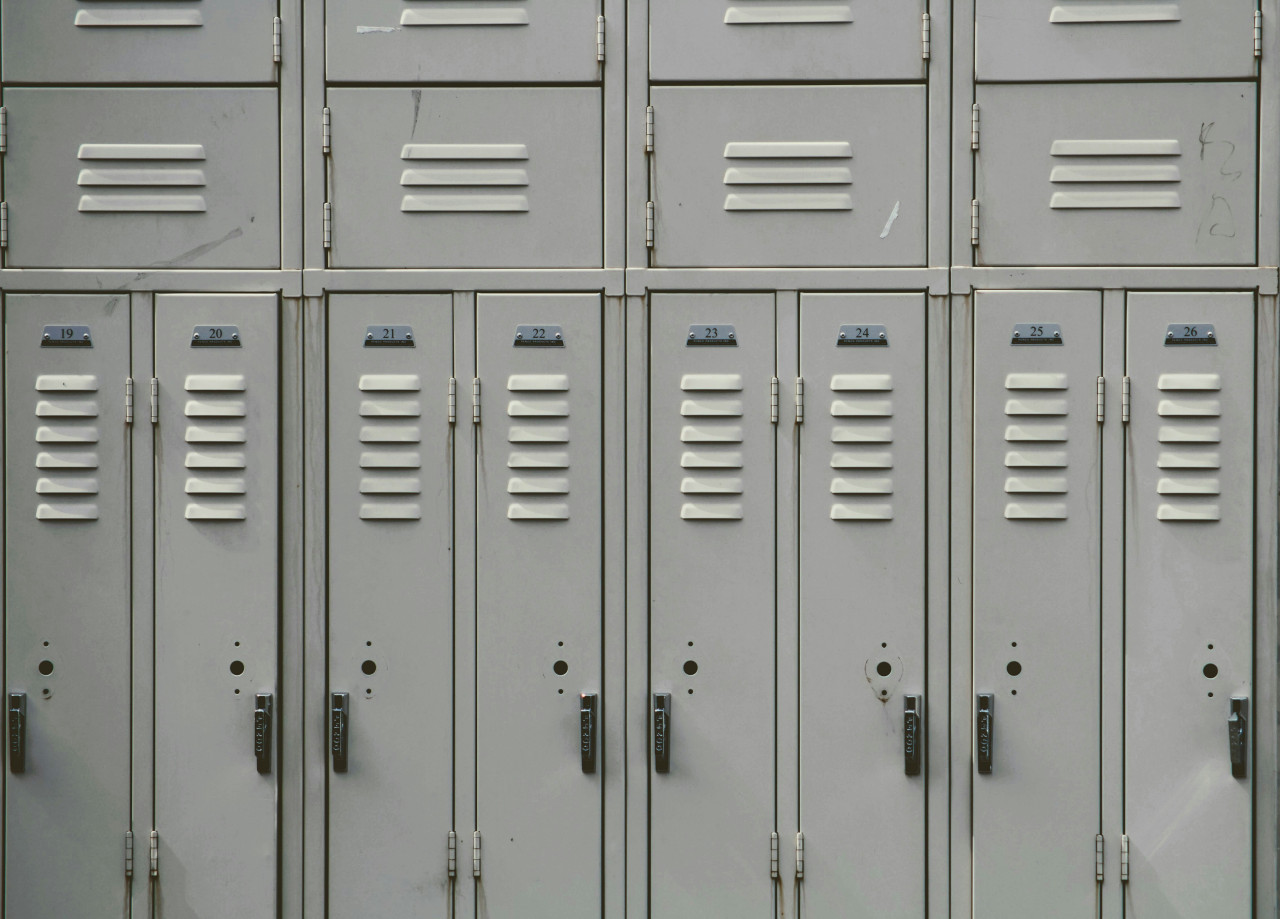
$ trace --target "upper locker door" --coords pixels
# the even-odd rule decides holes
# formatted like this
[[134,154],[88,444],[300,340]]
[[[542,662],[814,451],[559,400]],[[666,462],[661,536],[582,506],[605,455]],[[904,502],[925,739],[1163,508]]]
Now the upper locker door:
[[275,83],[277,70],[273,58],[273,21],[277,13],[277,0],[153,0],[137,3],[103,2],[96,0],[28,3],[16,0],[2,4],[3,78],[6,83]]
[[479,295],[477,305],[476,344],[482,403],[477,459],[476,786],[477,825],[482,834],[482,869],[476,895],[482,914],[549,919],[599,917],[601,908],[602,758],[599,754],[602,681],[602,508],[601,302],[598,294]]
[[521,82],[598,83],[603,72],[596,43],[600,0],[358,0],[326,0],[326,70],[329,81],[404,82]]
[[1101,368],[1101,296],[1096,292],[978,292],[975,325],[973,548],[973,673],[975,738],[973,788],[973,915],[991,919],[1074,919],[1095,909],[1095,841],[1100,829],[1101,564],[1100,455],[1097,384]]
[[1255,0],[1018,0],[976,0],[976,72],[979,80],[1059,80],[1251,78],[1255,71],[1253,31]]
[[721,0],[703,3],[685,0],[650,0],[650,73],[653,80],[670,81],[735,80],[739,81],[804,79],[854,81],[887,80],[923,80],[927,66],[922,51],[923,0],[814,0],[780,3],[775,0]]
[[664,267],[699,267],[923,265],[925,261],[926,146],[924,86],[752,87],[655,87],[651,91],[655,120],[653,199],[655,204],[654,264]]
[[1246,265],[1255,262],[1256,186],[1256,89],[1252,83],[1146,84],[1036,85],[980,85],[977,91],[981,123],[981,146],[975,158],[980,241],[974,252],[979,265]]
[[600,92],[597,88],[559,88],[371,89],[329,89],[333,136],[329,165],[333,226],[331,261],[333,267],[597,267],[601,266],[603,205]]
[[655,711],[650,724],[649,892],[653,918],[765,915],[770,903],[770,834],[776,829],[775,728],[775,428],[771,421],[770,390],[776,367],[775,302],[772,294],[661,294],[652,296],[650,328],[650,685]]
[[445,914],[449,886],[445,850],[452,819],[453,680],[452,439],[447,396],[452,369],[452,299],[449,295],[331,296],[328,318],[329,361],[328,564],[329,710],[339,709],[341,723],[329,725],[341,747],[331,750],[332,771],[328,783],[328,912],[337,919],[366,915],[372,902],[386,915]]
[[274,716],[278,653],[278,330],[275,294],[160,294],[155,307],[155,363],[158,380],[155,661],[155,819],[160,842],[157,903],[167,919],[266,919],[277,914],[277,797]]
[[805,842],[804,906],[815,915],[924,916],[925,815],[923,744],[925,591],[925,302],[922,294],[804,295],[800,311],[801,372],[805,383],[805,418],[801,431],[800,504],[800,813]]
[[1249,293],[1151,294],[1128,296],[1127,372],[1132,381],[1126,522],[1125,831],[1130,841],[1130,880],[1127,897],[1131,916],[1158,915],[1178,919],[1209,916],[1236,919],[1252,916],[1252,821],[1250,720],[1273,716],[1251,703],[1253,645],[1254,407],[1254,300]]
[[19,750],[8,753],[5,805],[5,915],[14,919],[44,919],[56,916],[117,916],[128,897],[122,866],[124,833],[131,828],[130,787],[131,729],[131,524],[128,483],[130,463],[124,396],[130,369],[129,299],[127,295],[8,295],[5,300],[6,538],[6,665],[10,731],[18,730]]

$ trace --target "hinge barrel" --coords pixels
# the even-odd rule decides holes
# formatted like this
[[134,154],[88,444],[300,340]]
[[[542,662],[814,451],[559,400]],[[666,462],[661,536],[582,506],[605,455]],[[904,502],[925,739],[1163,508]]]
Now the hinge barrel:
[[1130,856],[1129,851],[1129,838],[1127,834],[1121,836],[1120,879],[1121,883],[1128,883],[1129,879]]
[[1098,834],[1095,840],[1095,848],[1096,882],[1102,883],[1104,879],[1104,835]]
[[8,206],[7,202],[0,202],[0,248],[6,248],[8,245]]
[[451,829],[448,834],[447,865],[449,878],[456,878],[457,868],[457,833]]
[[[646,135],[645,148],[646,152],[650,153],[654,152],[655,122],[655,113],[653,105],[649,105],[646,109]],[[4,110],[0,108],[0,113]]]
[[1121,408],[1121,417],[1122,423],[1127,424],[1130,422],[1131,410],[1131,377],[1125,376],[1122,381]]
[[7,152],[7,107],[0,105],[0,154]]
[[1253,39],[1254,57],[1261,59],[1263,48],[1262,41],[1263,19],[1263,13],[1258,9],[1254,14]]
[[158,424],[159,418],[159,383],[157,378],[153,377],[150,381],[150,420],[153,425]]
[[149,855],[150,866],[149,873],[152,878],[158,877],[158,852],[159,848],[158,839],[158,832],[153,829],[150,833],[150,839],[149,843],[150,849],[150,857]]
[[330,202],[325,202],[323,206],[323,248],[328,249],[332,248],[332,206]]
[[331,113],[331,109],[327,106],[322,109],[322,151],[326,156],[331,153],[332,132]]
[[273,23],[273,62],[277,64],[281,63],[282,57],[282,21],[280,17],[275,17]]
[[596,45],[596,55],[598,63],[603,63],[606,58],[606,23],[604,15],[597,16]]
[[928,62],[931,58],[931,18],[928,12],[922,14],[922,59]]
[[973,199],[971,203],[971,245],[975,247],[979,245],[980,241],[980,204],[978,199]]
[[132,377],[127,377],[125,381],[125,424],[132,424],[134,419],[134,392],[133,388],[134,382]]
[[1097,398],[1096,421],[1101,424],[1105,422],[1105,377],[1099,376],[1097,379]]
[[771,878],[775,880],[779,878],[779,836],[777,832],[771,832]]
[[802,377],[796,377],[796,384],[795,402],[796,418],[796,424],[804,424],[804,381]]
[[655,242],[655,206],[653,201],[648,201],[646,205],[646,248],[654,248]]
[[457,411],[457,379],[451,377],[449,381],[448,392],[448,421],[451,425],[456,423]]
[[473,878],[481,878],[481,836],[480,831],[476,830],[473,834]]
[[473,378],[472,392],[473,424],[479,424],[481,421],[481,382],[479,378]]
[[802,832],[797,832],[795,842],[796,850],[796,880],[804,880],[804,837]]
[[771,378],[771,423],[777,424],[779,420],[780,408],[780,380],[776,377]]
[[980,145],[980,105],[977,103],[973,103],[971,113],[971,149],[978,152]]

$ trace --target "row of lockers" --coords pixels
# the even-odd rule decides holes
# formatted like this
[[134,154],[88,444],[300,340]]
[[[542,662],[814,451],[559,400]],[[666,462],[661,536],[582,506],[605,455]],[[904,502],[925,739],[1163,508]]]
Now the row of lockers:
[[[603,79],[603,15],[622,15],[622,5],[598,0],[327,0],[323,7],[326,78],[336,82],[503,82],[598,83]],[[175,0],[129,6],[92,0],[58,3],[7,0],[0,8],[4,83],[273,83],[280,54],[277,0]],[[812,0],[803,4],[750,0],[697,4],[677,0],[649,0],[649,77],[656,81],[743,81],[776,80],[907,81],[925,79],[933,36],[925,0]],[[1034,0],[976,0],[976,78],[997,81],[1052,80],[1251,78],[1257,73],[1256,0]]]
[[[947,780],[946,753],[929,749],[926,669],[926,530],[947,525],[948,496],[928,489],[928,438],[946,438],[926,376],[934,328],[922,293],[803,294],[790,314],[768,293],[653,294],[645,337],[647,447],[629,451],[647,477],[647,608],[627,611],[646,620],[650,710],[628,714],[626,733],[647,752],[648,851],[628,852],[628,872],[648,873],[651,916],[760,916],[798,883],[805,913],[922,916],[925,871],[947,872],[945,858],[926,859],[926,785]],[[491,916],[598,916],[602,899],[603,777],[623,762],[602,740],[624,714],[601,703],[609,657],[602,632],[606,558],[605,445],[623,436],[624,420],[605,411],[605,313],[599,294],[481,294],[460,314],[449,294],[330,295],[324,326],[324,368],[303,397],[325,421],[322,479],[328,541],[307,550],[323,566],[326,609],[307,617],[327,652],[324,697],[306,700],[326,739],[326,899],[329,916],[442,914],[455,897]],[[1125,883],[1130,915],[1250,917],[1254,811],[1252,724],[1275,700],[1253,699],[1256,298],[1250,293],[1129,293],[1126,316],[1106,318],[1098,291],[978,292],[972,331],[972,477],[950,500],[973,507],[971,660],[973,697],[936,701],[971,713],[972,771],[972,831],[973,916],[1072,918],[1091,914],[1102,883]],[[119,914],[122,900],[167,916],[275,916],[278,890],[279,719],[301,717],[298,699],[279,700],[281,336],[274,294],[46,295],[5,297],[5,679],[8,703],[4,895],[8,919]],[[1123,871],[1102,875],[1099,802],[1123,782]],[[1124,603],[1103,600],[1103,525],[1123,519]],[[798,737],[779,735],[780,661],[798,654]],[[1104,695],[1100,671],[1116,622],[1123,622],[1124,690]],[[797,747],[799,814],[778,807],[780,751]],[[153,825],[136,825],[131,775],[154,761]],[[1124,712],[1123,775],[1105,765],[1102,722]],[[1123,465],[1103,463],[1106,426],[1125,426]],[[475,825],[454,825],[461,799],[474,800]],[[152,645],[136,648],[133,630],[154,629]],[[1123,339],[1123,374],[1108,348]]]
[[[1257,95],[1254,83],[986,85],[978,87],[972,189],[958,189],[956,208],[974,208],[972,239],[978,265],[1248,265],[1257,263]],[[925,87],[924,86],[653,87],[651,152],[651,207],[630,209],[630,228],[651,242],[651,263],[658,267],[762,267],[925,266],[929,215],[944,220],[944,193],[929,184]],[[324,225],[330,267],[584,268],[603,267],[604,177],[601,90],[587,87],[531,88],[334,88],[327,93],[326,199],[309,213]],[[8,130],[2,168],[7,267],[271,268],[280,264],[280,183],[302,179],[282,175],[275,89],[104,89],[10,88],[2,94]]]

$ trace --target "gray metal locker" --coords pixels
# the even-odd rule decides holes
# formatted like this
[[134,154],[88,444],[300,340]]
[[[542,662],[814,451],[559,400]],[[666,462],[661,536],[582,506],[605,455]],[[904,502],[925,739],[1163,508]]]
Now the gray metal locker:
[[1129,844],[1130,879],[1127,893],[1130,915],[1240,919],[1252,916],[1252,748],[1249,742],[1249,719],[1275,717],[1268,701],[1260,711],[1251,707],[1253,646],[1254,304],[1251,293],[1129,294],[1126,372],[1131,382],[1126,528],[1125,695],[1125,831]]
[[983,291],[977,293],[974,352],[973,629],[974,748],[973,801],[973,916],[978,917],[1076,917],[1093,914],[1095,902],[1095,840],[1100,831],[1101,659],[1101,437],[1098,416],[1098,381],[1102,364],[1101,296],[1097,292]]
[[159,840],[158,913],[170,919],[263,918],[276,916],[277,890],[276,770],[273,724],[278,653],[278,324],[276,296],[269,294],[159,294],[155,306],[155,364],[158,381],[155,628],[155,817]]
[[976,73],[978,80],[1060,80],[1250,78],[1254,76],[1254,0],[1015,0],[976,0]]
[[584,88],[349,89],[329,89],[332,129],[329,188],[333,222],[331,260],[333,267],[600,267],[603,249],[601,117],[599,90]]
[[650,73],[653,80],[700,81],[839,80],[843,81],[924,80],[927,66],[922,45],[923,0],[811,0],[782,3],[771,0],[733,0],[729,3],[696,3],[685,0],[649,0]]
[[7,267],[268,268],[280,265],[278,103],[274,89],[18,89],[4,90],[8,139],[4,162],[4,195],[9,212]]
[[803,294],[800,309],[800,360],[804,399],[800,460],[800,827],[804,835],[804,910],[816,916],[924,917],[924,883],[887,883],[910,865],[922,877],[925,863],[924,733],[925,523],[925,317],[923,294]]
[[129,895],[124,870],[124,836],[131,827],[131,516],[129,498],[129,440],[125,418],[125,385],[130,372],[130,315],[127,295],[7,295],[5,299],[6,537],[6,658],[9,747],[5,804],[5,915],[14,919],[118,915]]
[[599,294],[479,294],[476,309],[476,362],[482,391],[477,453],[476,612],[476,810],[483,862],[475,893],[483,915],[563,918],[601,915],[602,759],[599,755],[602,679],[602,314]]
[[448,295],[334,295],[328,312],[328,526],[330,773],[328,784],[328,915],[336,919],[368,915],[371,905],[385,915],[445,914],[448,902],[447,835],[452,827],[453,709],[453,486],[448,392],[452,371],[452,298]]
[[597,46],[599,0],[408,0],[326,0],[326,72],[328,80],[377,82],[596,83],[604,73]]
[[924,265],[926,255],[926,145],[925,90],[923,86],[816,86],[752,87],[655,87],[650,91],[654,110],[654,265],[699,267]]
[[7,0],[1,5],[3,78],[6,83],[275,83],[273,31],[277,0],[160,0],[156,2],[129,3],[76,0],[69,2],[33,2]]
[[975,257],[984,265],[1246,265],[1255,262],[1256,186],[1256,87],[1250,83],[1200,83],[1194,84],[987,85],[977,87],[981,132],[975,162],[980,228]]
[[771,901],[770,837],[775,828],[775,588],[775,433],[770,406],[776,363],[775,302],[772,294],[654,294],[650,322],[650,687],[656,712],[650,724],[649,907],[654,918],[765,915]]

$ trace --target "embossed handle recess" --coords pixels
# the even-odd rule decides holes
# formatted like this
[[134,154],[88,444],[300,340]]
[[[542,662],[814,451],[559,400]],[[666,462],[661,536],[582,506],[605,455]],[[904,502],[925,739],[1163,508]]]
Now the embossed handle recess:
[[904,744],[905,774],[909,776],[916,776],[921,774],[922,760],[921,746],[922,730],[923,698],[919,695],[906,695],[904,699]]
[[1247,778],[1248,742],[1248,697],[1232,697],[1230,715],[1228,721],[1229,748],[1233,778]]
[[655,693],[653,697],[653,747],[655,772],[663,774],[668,773],[670,764],[670,743],[671,693]]
[[580,697],[580,744],[581,768],[583,773],[592,774],[596,772],[596,729],[597,693],[582,693]]
[[349,694],[344,692],[331,693],[330,736],[330,750],[334,773],[344,773],[348,771],[348,754],[347,731],[349,712]]
[[977,761],[979,774],[991,774],[993,769],[994,720],[993,715],[994,695],[989,693],[980,693],[977,697]]

